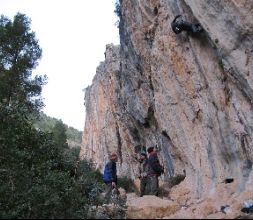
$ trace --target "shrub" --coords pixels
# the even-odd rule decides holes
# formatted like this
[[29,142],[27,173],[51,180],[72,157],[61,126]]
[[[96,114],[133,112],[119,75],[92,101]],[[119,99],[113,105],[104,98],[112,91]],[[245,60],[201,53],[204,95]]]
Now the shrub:
[[124,188],[128,194],[130,192],[135,192],[136,190],[136,188],[133,180],[128,177],[122,177],[118,178],[118,186]]

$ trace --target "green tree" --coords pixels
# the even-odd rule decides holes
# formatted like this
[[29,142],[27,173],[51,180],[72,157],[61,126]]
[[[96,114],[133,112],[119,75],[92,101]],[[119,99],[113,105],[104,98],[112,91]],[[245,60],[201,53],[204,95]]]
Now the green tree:
[[55,125],[52,130],[53,136],[53,140],[55,141],[56,147],[57,145],[59,149],[64,149],[68,148],[67,139],[66,131],[67,131],[66,127],[62,121],[63,120],[57,120],[56,124]]
[[56,125],[52,133],[47,133],[35,128],[32,117],[43,105],[40,95],[44,81],[43,77],[36,76],[32,79],[32,69],[36,67],[38,60],[41,56],[41,50],[35,37],[35,35],[30,29],[30,20],[24,15],[18,13],[14,18],[13,22],[2,15],[0,19],[0,219],[11,218],[24,218],[32,219],[43,218],[47,219],[64,218],[88,218],[87,212],[88,206],[98,201],[96,193],[91,194],[90,191],[94,192],[94,188],[99,187],[99,182],[91,167],[88,163],[78,161],[79,152],[71,151],[67,156],[66,143],[66,134],[61,121]]
[[30,120],[31,114],[37,112],[43,106],[40,97],[42,86],[45,82],[45,77],[36,76],[35,79],[31,77],[32,71],[36,66],[42,52],[35,37],[35,35],[30,29],[30,20],[24,15],[18,13],[14,18],[13,22],[2,15],[0,18],[0,153],[1,151],[0,161],[0,218],[6,217],[10,218],[20,216],[27,209],[28,205],[23,203],[26,198],[24,193],[28,192],[28,189],[32,186],[33,178],[38,178],[39,174],[39,169],[35,169],[39,163],[42,171],[48,162],[45,157],[39,157],[46,149],[49,150],[49,143],[46,135],[38,132],[34,129]]
[[40,96],[42,89],[42,85],[44,85],[46,81],[46,76],[37,76],[34,78],[31,77],[33,69],[37,66],[38,62],[42,55],[42,51],[39,46],[38,41],[35,37],[35,33],[31,31],[30,26],[31,20],[23,14],[18,13],[14,18],[13,22],[5,16],[1,15],[0,22],[0,100],[10,106],[20,104],[24,105],[26,109],[30,112],[39,110],[43,105]]
[[[42,112],[40,112],[40,117],[35,122],[34,126],[39,129],[43,131],[45,131],[52,132],[52,131],[59,119],[58,119],[48,116]],[[69,147],[73,147],[73,146],[77,147],[81,145],[82,139],[82,132],[72,127],[65,124],[64,124],[66,128],[66,132],[67,140],[69,144]]]

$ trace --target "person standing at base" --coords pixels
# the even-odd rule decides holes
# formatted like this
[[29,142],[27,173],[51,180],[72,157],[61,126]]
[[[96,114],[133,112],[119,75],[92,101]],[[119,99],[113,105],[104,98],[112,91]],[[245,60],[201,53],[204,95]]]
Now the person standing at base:
[[139,170],[139,176],[138,176],[140,180],[140,197],[142,197],[144,195],[148,195],[149,191],[148,178],[149,165],[148,164],[147,156],[146,152],[142,152],[140,156],[139,163],[139,167],[138,172]]
[[159,181],[158,177],[164,172],[164,170],[160,163],[156,152],[154,147],[149,147],[148,150],[147,149],[149,155],[148,160],[149,169],[148,173],[149,191],[149,195],[153,195],[158,196],[159,185]]
[[105,203],[108,204],[111,202],[111,197],[112,191],[114,188],[117,189],[117,170],[116,163],[118,159],[118,157],[116,153],[112,153],[110,156],[110,160],[106,165],[104,170],[103,179],[104,183],[106,184],[105,197]]

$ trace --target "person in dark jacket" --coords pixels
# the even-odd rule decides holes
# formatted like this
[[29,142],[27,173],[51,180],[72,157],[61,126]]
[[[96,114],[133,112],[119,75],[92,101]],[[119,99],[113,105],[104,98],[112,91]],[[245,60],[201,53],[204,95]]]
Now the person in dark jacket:
[[203,31],[203,29],[199,23],[194,24],[181,20],[183,19],[177,19],[182,16],[181,15],[177,15],[171,23],[171,27],[174,33],[178,34],[182,32],[183,31],[188,31],[186,32],[194,34],[199,33]]
[[111,202],[111,198],[112,190],[115,189],[117,190],[117,170],[116,163],[118,159],[118,157],[116,153],[112,153],[110,156],[110,160],[106,165],[104,171],[103,181],[104,181],[106,185],[105,196],[105,203],[108,204]]
[[160,163],[156,152],[154,147],[149,147],[148,150],[149,155],[148,159],[149,169],[148,173],[149,189],[149,195],[153,195],[158,196],[159,183],[159,179],[158,178],[163,172],[163,168]]
[[146,152],[141,152],[141,153],[139,161],[138,176],[140,180],[140,197],[142,197],[144,195],[148,195],[149,191],[148,178],[149,167],[148,163],[147,156]]

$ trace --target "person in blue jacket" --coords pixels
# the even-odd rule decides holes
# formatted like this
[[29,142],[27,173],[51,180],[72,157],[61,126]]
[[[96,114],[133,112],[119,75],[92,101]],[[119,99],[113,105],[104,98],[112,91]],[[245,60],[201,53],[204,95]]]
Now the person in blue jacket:
[[105,196],[105,203],[108,204],[110,203],[111,199],[112,190],[115,188],[117,191],[117,170],[116,163],[118,159],[118,157],[116,153],[112,153],[110,156],[110,160],[109,161],[106,165],[104,171],[103,180],[106,185]]

